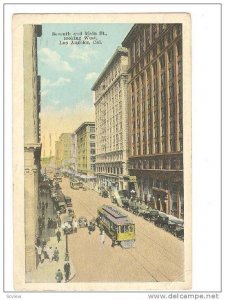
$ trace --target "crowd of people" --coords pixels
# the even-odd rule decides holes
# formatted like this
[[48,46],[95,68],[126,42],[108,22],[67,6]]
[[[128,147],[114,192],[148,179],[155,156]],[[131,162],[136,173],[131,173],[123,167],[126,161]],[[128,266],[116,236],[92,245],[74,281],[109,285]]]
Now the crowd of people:
[[[54,211],[51,211],[48,201],[49,201],[49,190],[41,188],[40,193],[41,197],[38,203],[38,212],[39,210],[38,225],[39,231],[36,240],[35,245],[37,256],[37,263],[39,264],[48,263],[59,262],[61,256],[61,261],[63,261],[61,255],[57,246],[51,246],[50,242],[46,242],[45,238],[48,238],[48,233],[50,233],[47,229],[55,229],[55,233],[56,239],[58,243],[61,241],[62,231],[63,230],[62,225],[61,217],[59,212],[55,212],[55,218],[54,215]],[[69,281],[69,278],[71,273],[70,269],[70,265],[68,253],[66,253],[64,260],[63,270],[64,272],[64,276],[60,269],[57,269],[55,276],[56,282],[62,282],[65,277],[65,282]],[[74,233],[77,232],[77,222],[75,218],[72,223]],[[43,233],[44,228],[47,230]]]

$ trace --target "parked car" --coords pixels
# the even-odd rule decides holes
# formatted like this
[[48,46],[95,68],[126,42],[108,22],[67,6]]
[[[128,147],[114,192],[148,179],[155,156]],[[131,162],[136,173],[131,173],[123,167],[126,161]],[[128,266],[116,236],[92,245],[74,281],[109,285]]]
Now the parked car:
[[56,210],[60,212],[61,214],[66,213],[66,205],[64,201],[58,201],[60,202],[56,202]]
[[109,197],[109,193],[106,189],[102,189],[100,192],[100,196],[102,196],[104,198],[108,198]]
[[168,220],[168,224],[167,224],[164,226],[166,230],[170,232],[175,235],[178,233],[176,232],[182,232],[180,231],[181,227],[183,230],[184,221],[181,219],[179,219],[171,215],[167,216],[169,217]]
[[162,212],[159,212],[157,217],[154,221],[154,224],[159,227],[163,227],[168,226],[168,224],[169,216],[166,214]]
[[155,209],[149,208],[148,209],[147,208],[143,214],[143,217],[147,220],[154,222],[157,218],[159,214],[159,211]]
[[72,201],[71,197],[65,196],[65,202],[67,207],[72,207]]
[[78,227],[80,228],[84,228],[88,226],[88,222],[86,217],[81,216],[80,218],[79,216],[78,223]]
[[184,227],[182,226],[177,226],[175,231],[174,234],[174,235],[183,240],[184,238]]
[[72,221],[73,221],[72,217],[68,216],[64,216],[62,222],[62,226],[61,226],[63,230],[64,234],[69,234],[73,232]]
[[95,231],[96,222],[95,218],[94,218],[90,220],[88,227],[89,233],[93,231]]
[[69,210],[68,208],[68,216],[73,217],[75,216],[74,210],[70,208]]
[[134,212],[136,214],[139,216],[143,216],[144,212],[145,214],[146,209],[146,205],[147,204],[138,202],[136,205]]

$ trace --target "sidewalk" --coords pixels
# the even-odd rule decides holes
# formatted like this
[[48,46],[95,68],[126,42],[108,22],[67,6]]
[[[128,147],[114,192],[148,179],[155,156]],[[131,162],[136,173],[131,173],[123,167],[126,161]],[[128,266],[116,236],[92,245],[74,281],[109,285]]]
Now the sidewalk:
[[[32,279],[32,283],[45,283],[56,282],[55,275],[59,268],[62,272],[64,277],[63,282],[65,282],[64,267],[66,247],[66,238],[61,229],[61,240],[58,244],[54,228],[47,228],[47,224],[48,218],[56,218],[56,212],[53,205],[53,202],[50,197],[50,193],[41,196],[40,202],[48,203],[48,207],[45,211],[45,230],[44,228],[41,236],[40,237],[42,241],[44,239],[49,247],[52,247],[53,251],[57,246],[59,253],[59,258],[58,262],[54,261],[50,262],[49,259],[45,259],[43,263],[39,263],[36,270],[33,272]],[[75,270],[70,260],[71,273],[69,281],[75,276]]]

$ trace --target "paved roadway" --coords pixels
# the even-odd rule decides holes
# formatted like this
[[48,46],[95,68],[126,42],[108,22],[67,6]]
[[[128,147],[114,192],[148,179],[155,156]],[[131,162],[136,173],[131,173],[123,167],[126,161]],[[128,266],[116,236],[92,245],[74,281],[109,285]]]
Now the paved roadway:
[[[76,275],[72,281],[75,282],[116,282],[137,281],[156,282],[183,281],[183,266],[184,260],[183,256],[184,248],[184,242],[175,237],[169,233],[149,222],[124,210],[130,216],[134,222],[136,227],[136,238],[135,247],[131,249],[123,249],[119,246],[111,247],[111,240],[107,237],[104,245],[101,244],[99,231],[98,227],[90,236],[85,228],[78,229],[78,234],[72,234],[68,236],[68,241],[70,257],[74,265],[76,271]],[[97,208],[104,204],[111,204],[110,198],[101,198],[97,192],[90,190],[86,191],[70,189],[69,180],[64,178],[61,184],[62,190],[65,195],[72,197],[73,207],[77,218],[84,216],[89,220],[97,215]]]

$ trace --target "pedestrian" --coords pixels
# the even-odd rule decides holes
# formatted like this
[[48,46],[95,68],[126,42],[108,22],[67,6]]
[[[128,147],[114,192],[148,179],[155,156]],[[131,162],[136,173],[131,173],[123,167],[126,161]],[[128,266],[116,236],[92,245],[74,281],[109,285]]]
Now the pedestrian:
[[59,227],[61,227],[61,220],[60,216],[58,216],[57,221],[58,228]]
[[48,257],[49,248],[47,244],[43,247],[44,258],[46,259],[50,257]]
[[50,262],[52,262],[54,253],[52,247],[49,247],[48,252],[49,263]]
[[46,211],[48,208],[48,202],[46,202],[45,205]]
[[103,229],[101,236],[101,242],[104,246],[105,240],[105,233]]
[[58,251],[57,247],[55,247],[54,252],[53,258],[57,263],[59,259],[59,249]]
[[45,217],[42,217],[42,227],[44,230],[45,226]]
[[36,245],[38,248],[41,244],[41,241],[39,236],[37,236],[36,239]]
[[42,229],[43,231],[42,224],[39,224],[39,233],[41,237],[42,233]]
[[69,261],[65,261],[64,266],[65,281],[67,282],[69,280],[70,272],[70,265]]
[[73,227],[73,232],[77,233],[77,230],[78,224],[76,219],[73,219],[72,225]]
[[61,233],[59,229],[59,227],[56,232],[56,235],[58,243],[60,242],[61,238]]
[[51,219],[49,217],[47,223],[47,228],[51,228]]
[[56,273],[55,278],[57,282],[57,283],[61,283],[61,282],[63,279],[63,275],[60,269],[58,269],[58,271]]
[[42,248],[39,244],[39,246],[35,246],[35,247],[37,250],[38,259],[39,263],[42,262],[41,253],[42,255]]

